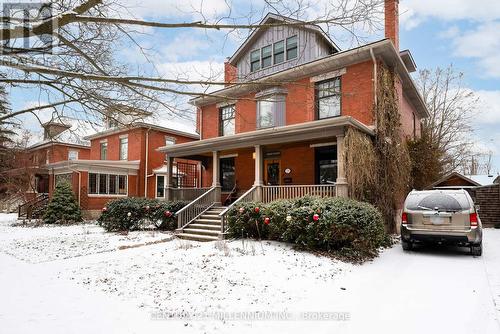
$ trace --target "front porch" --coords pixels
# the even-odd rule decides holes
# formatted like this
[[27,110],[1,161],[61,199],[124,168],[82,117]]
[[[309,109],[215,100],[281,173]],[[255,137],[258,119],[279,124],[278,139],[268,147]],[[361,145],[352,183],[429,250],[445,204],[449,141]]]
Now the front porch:
[[[309,195],[325,197],[348,196],[348,187],[345,170],[344,153],[344,135],[347,127],[352,126],[372,135],[372,130],[350,117],[337,117],[337,118],[282,127],[266,129],[224,137],[218,137],[195,142],[164,147],[159,150],[167,153],[168,165],[173,165],[175,157],[200,161],[202,166],[202,189],[186,189],[172,188],[172,174],[166,176],[166,198],[172,200],[191,200],[189,204],[177,213],[179,232],[183,232],[191,224],[195,224],[199,227],[204,227],[213,233],[206,233],[213,237],[214,224],[217,228],[219,236],[224,234],[226,214],[231,207],[240,203],[253,201],[266,203],[281,199],[291,199]],[[203,217],[205,212],[212,208],[220,208],[220,213],[210,215],[213,217]],[[200,219],[207,224],[198,224]]]

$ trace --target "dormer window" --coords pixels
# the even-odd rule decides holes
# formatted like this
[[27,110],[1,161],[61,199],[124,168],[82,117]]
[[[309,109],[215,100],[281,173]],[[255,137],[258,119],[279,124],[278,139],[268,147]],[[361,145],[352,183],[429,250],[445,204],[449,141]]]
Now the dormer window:
[[250,57],[251,73],[260,69],[260,50],[254,50],[256,51],[252,51]]
[[273,50],[274,64],[278,64],[284,62],[284,41],[280,41],[273,44]]
[[119,124],[117,120],[113,118],[108,118],[107,121],[107,125],[108,129],[115,128],[119,126]]
[[262,68],[268,67],[272,65],[272,45],[267,45],[269,46],[266,46],[261,49],[262,51]]
[[286,39],[286,56],[287,60],[293,59],[297,57],[297,49],[298,51],[297,42],[297,35],[296,35]]

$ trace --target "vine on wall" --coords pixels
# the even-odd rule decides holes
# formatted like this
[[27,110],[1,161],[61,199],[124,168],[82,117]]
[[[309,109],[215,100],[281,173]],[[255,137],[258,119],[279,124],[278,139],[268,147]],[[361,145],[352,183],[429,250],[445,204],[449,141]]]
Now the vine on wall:
[[402,137],[398,98],[395,83],[395,74],[384,66],[380,66],[377,81],[377,102],[374,106],[374,114],[376,118],[376,127],[374,139],[353,129],[349,129],[346,136],[346,159],[347,175],[351,196],[356,199],[373,203],[383,214],[388,232],[396,232],[396,212],[401,206],[408,189],[410,178],[411,164],[407,147]]

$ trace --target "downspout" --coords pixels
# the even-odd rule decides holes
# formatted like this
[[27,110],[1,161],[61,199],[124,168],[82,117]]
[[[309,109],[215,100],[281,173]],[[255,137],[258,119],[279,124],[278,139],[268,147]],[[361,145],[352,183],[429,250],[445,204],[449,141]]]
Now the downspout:
[[146,148],[145,157],[145,162],[144,181],[145,182],[144,189],[144,198],[147,198],[147,190],[148,172],[148,160],[149,142],[149,132],[151,129],[152,128],[148,128],[146,132],[146,140],[145,138],[146,143],[145,144]]
[[[378,101],[377,95],[378,85],[378,67],[376,59],[373,50],[373,48],[370,48],[370,53],[373,63],[373,86],[374,91],[373,93],[374,105],[376,108]],[[377,114],[378,113],[374,112],[374,122],[375,130],[377,127]]]

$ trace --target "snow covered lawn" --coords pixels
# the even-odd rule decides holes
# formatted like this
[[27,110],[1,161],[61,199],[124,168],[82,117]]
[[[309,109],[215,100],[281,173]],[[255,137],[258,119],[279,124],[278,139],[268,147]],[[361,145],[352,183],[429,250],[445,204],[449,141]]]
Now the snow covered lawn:
[[[455,250],[425,249],[405,254],[399,245],[385,251],[371,263],[357,266],[295,250],[283,243],[242,241],[202,243],[169,240],[170,234],[138,232],[126,236],[105,233],[95,225],[32,228],[10,227],[8,221],[16,218],[0,214],[0,256],[0,332],[11,333],[187,333],[274,333],[282,331],[293,333],[311,332],[320,333],[424,333],[500,333],[498,318],[500,313],[500,230],[485,230],[485,250],[482,259]],[[236,318],[274,314],[289,319],[269,321],[241,319]],[[324,315],[330,320],[308,321],[303,317]],[[207,319],[189,319],[184,316],[203,317]],[[223,311],[226,320],[217,320]],[[145,245],[147,241],[164,241]]]

